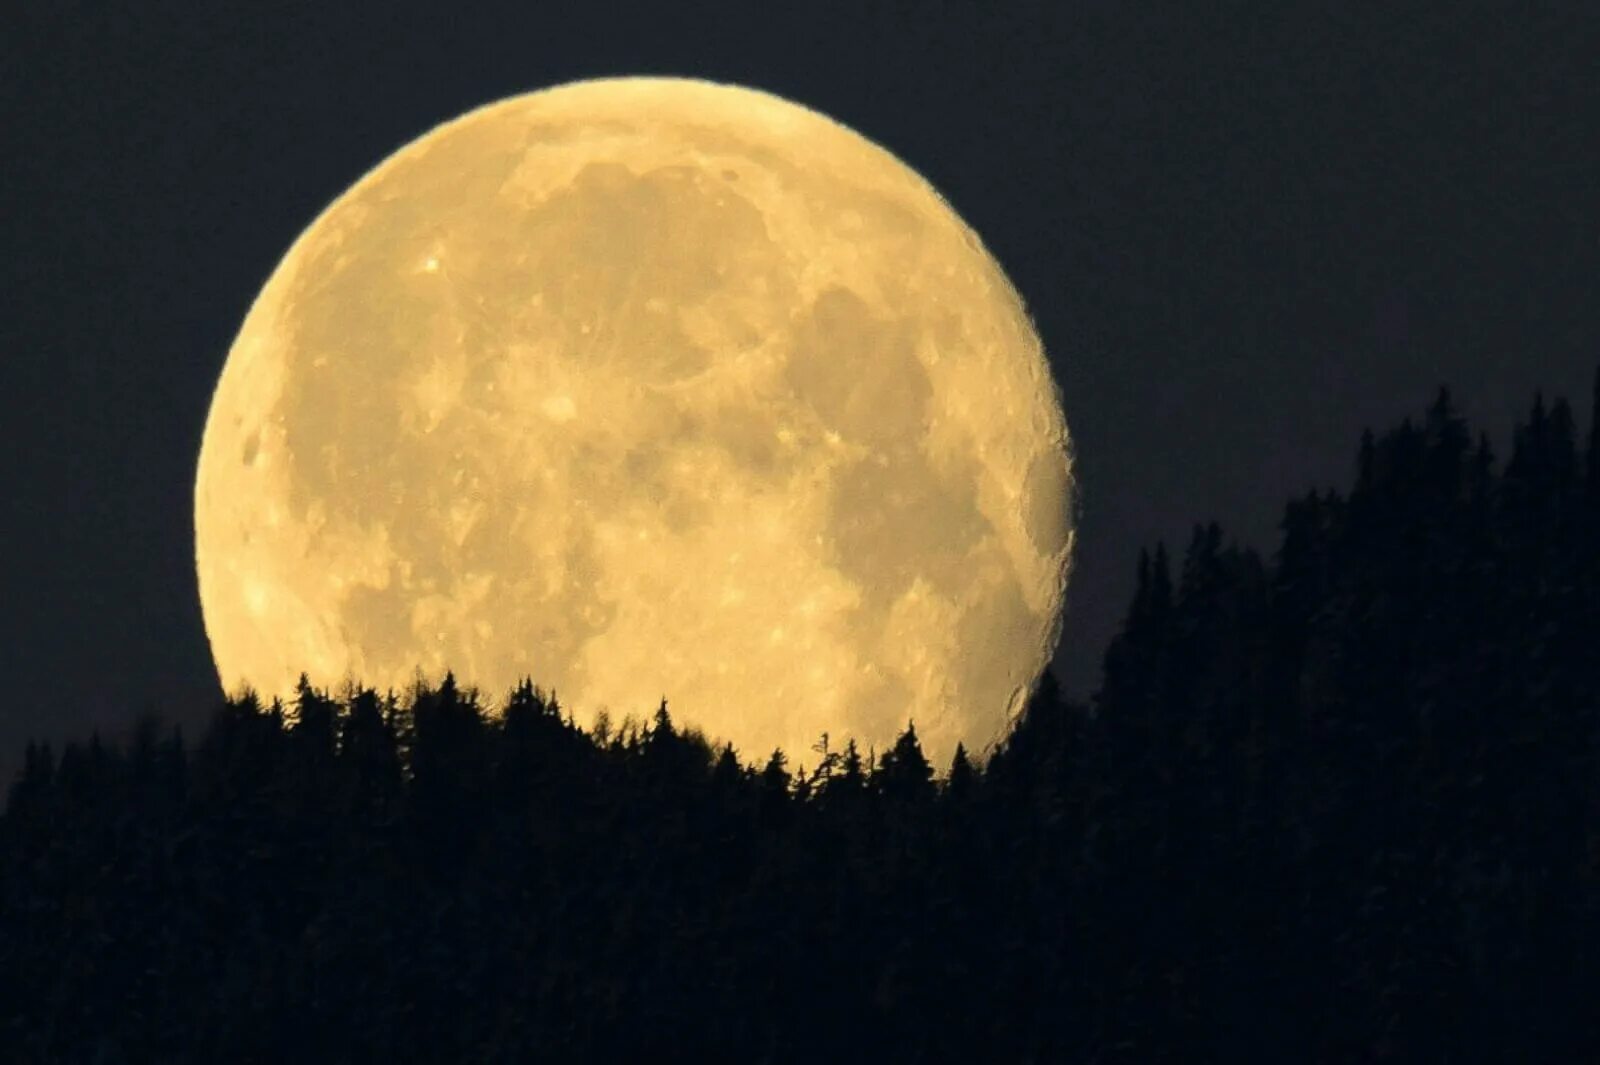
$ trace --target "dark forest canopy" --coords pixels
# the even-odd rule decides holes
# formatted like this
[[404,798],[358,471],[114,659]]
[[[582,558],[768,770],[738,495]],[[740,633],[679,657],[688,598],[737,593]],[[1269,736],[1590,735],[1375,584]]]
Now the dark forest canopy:
[[675,726],[665,702],[652,720],[581,731],[531,682],[490,714],[451,678],[402,702],[361,690],[336,698],[305,688],[291,708],[229,700],[195,744],[149,720],[127,743],[30,747],[0,826],[0,1043],[7,1061],[118,1062],[657,1060],[1110,1061],[1595,1060],[1600,1045],[1600,637],[1600,433],[1581,434],[1566,401],[1536,402],[1501,463],[1440,395],[1419,418],[1360,441],[1354,486],[1291,501],[1270,559],[1201,524],[1179,558],[1160,547],[1140,555],[1138,590],[1089,706],[1064,702],[1050,677],[992,756],[930,767],[911,729],[887,752],[836,742],[750,764]]

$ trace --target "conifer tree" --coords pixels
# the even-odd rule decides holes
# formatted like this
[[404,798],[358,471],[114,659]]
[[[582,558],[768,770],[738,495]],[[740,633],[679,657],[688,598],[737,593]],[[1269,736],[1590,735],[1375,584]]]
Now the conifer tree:
[[976,775],[963,743],[958,742],[955,751],[945,787],[945,793],[952,801],[963,802],[970,798],[975,786]]
[[909,803],[923,801],[932,793],[933,770],[922,750],[916,734],[914,722],[910,722],[891,748],[881,759],[873,780],[878,790],[887,797]]

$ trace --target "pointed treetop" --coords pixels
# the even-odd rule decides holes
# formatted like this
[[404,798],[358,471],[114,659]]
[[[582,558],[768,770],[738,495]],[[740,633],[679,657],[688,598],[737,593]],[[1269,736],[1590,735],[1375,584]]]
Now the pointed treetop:
[[1465,454],[1471,445],[1471,439],[1465,420],[1456,413],[1448,389],[1442,384],[1433,405],[1429,408],[1426,423],[1427,433],[1430,443],[1439,449],[1447,464],[1447,468]]
[[1565,397],[1559,397],[1552,404],[1548,415],[1547,442],[1548,454],[1546,460],[1551,466],[1564,494],[1576,478],[1577,468],[1576,438],[1577,434],[1576,421],[1570,404]]
[[1142,627],[1149,612],[1150,597],[1151,567],[1150,555],[1146,548],[1141,547],[1138,558],[1136,578],[1136,586],[1129,612],[1124,624],[1124,630],[1133,631]]
[[860,781],[864,775],[864,763],[855,740],[851,738],[847,743],[842,761],[843,776],[847,779],[853,781]]
[[1590,428],[1586,453],[1586,476],[1588,497],[1596,504],[1600,504],[1600,366],[1597,366],[1591,400],[1590,419]]
[[877,785],[889,795],[911,798],[919,796],[931,785],[933,770],[920,746],[913,722],[908,722],[908,726],[881,760],[876,777]]
[[1558,436],[1565,435],[1575,435],[1575,418],[1569,401],[1563,396],[1556,399],[1552,402],[1548,415],[1548,420],[1552,432]]
[[1151,582],[1151,607],[1157,616],[1163,616],[1170,607],[1172,599],[1172,584],[1169,558],[1163,541],[1158,543],[1152,567]]
[[968,793],[974,781],[975,773],[963,744],[958,742],[949,773],[947,784],[947,793],[958,798]]
[[1205,524],[1196,523],[1193,527],[1190,543],[1186,552],[1183,569],[1183,579],[1186,584],[1193,582],[1199,573],[1214,563],[1221,550],[1222,536],[1220,526],[1215,520]]
[[770,789],[779,790],[786,790],[791,778],[787,768],[787,759],[781,749],[775,749],[764,767],[760,776],[763,784]]

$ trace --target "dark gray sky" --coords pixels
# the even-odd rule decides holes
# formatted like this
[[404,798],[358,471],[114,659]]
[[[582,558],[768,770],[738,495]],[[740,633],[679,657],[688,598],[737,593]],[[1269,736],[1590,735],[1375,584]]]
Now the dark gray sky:
[[256,292],[292,240],[328,201],[389,152],[441,121],[493,99],[582,77],[635,72],[699,76],[762,87],[827,113],[888,147],[936,185],[986,241],[1028,302],[1053,360],[1079,456],[1083,524],[1059,665],[1069,691],[1086,693],[1130,595],[1137,548],[1161,537],[1182,546],[1194,521],[1216,519],[1240,539],[1271,551],[1284,500],[1313,486],[1346,486],[1360,432],[1420,410],[1443,382],[1500,446],[1538,388],[1584,401],[1600,354],[1600,79],[1589,43],[1600,38],[1596,4],[1113,4],[1109,3],[703,4],[509,4],[263,5],[246,19],[231,4],[13,4],[0,21],[0,515],[4,663],[13,682],[0,709],[0,769],[8,771],[24,738],[114,729],[148,703],[191,721],[216,693],[192,568],[191,484],[208,401],[234,333]]

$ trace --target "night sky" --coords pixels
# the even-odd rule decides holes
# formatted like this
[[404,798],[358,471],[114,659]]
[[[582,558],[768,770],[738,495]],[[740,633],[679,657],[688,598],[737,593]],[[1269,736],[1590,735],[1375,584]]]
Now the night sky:
[[3,663],[13,686],[0,712],[0,768],[9,774],[25,736],[59,739],[119,727],[148,705],[193,723],[217,695],[193,574],[192,488],[207,405],[234,334],[261,285],[295,237],[333,197],[396,148],[441,122],[491,100],[584,77],[637,73],[698,76],[766,89],[826,113],[888,148],[931,181],[983,238],[1027,301],[1054,364],[1078,457],[1080,541],[1058,665],[1069,693],[1087,694],[1131,593],[1137,549],[1162,537],[1180,550],[1194,521],[1217,519],[1227,532],[1270,553],[1285,499],[1314,487],[1347,487],[1360,432],[1420,411],[1443,382],[1501,452],[1537,389],[1574,399],[1582,425],[1600,349],[1600,75],[1600,8],[1593,4],[1407,5],[1000,3],[741,5],[532,5],[267,5],[243,20],[232,5],[13,3],[0,21],[0,529],[4,563]]

